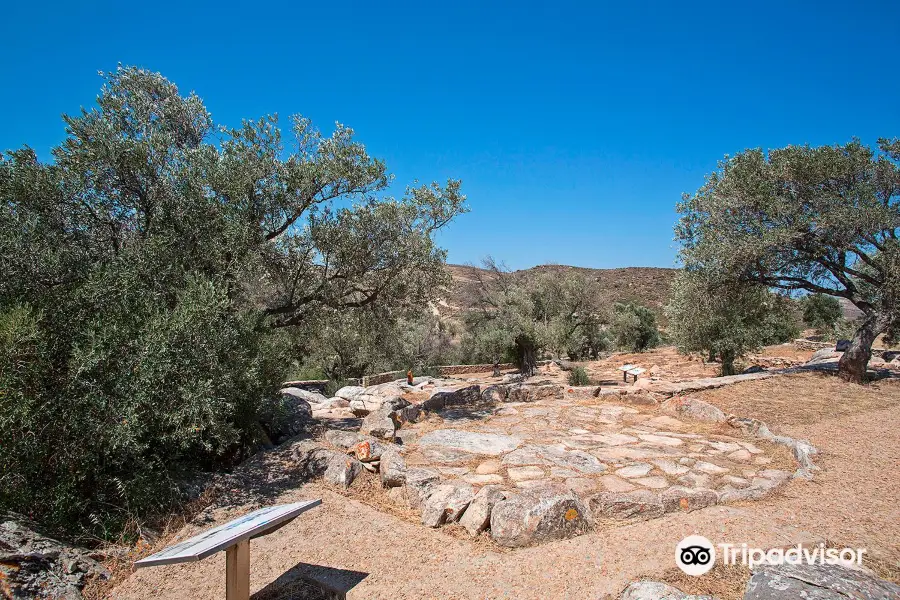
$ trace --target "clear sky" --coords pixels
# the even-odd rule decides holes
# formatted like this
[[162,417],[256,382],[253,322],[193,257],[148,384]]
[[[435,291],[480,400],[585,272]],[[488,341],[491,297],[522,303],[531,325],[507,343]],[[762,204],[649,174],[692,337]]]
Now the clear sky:
[[160,71],[183,90],[198,92],[218,123],[231,125],[269,113],[303,113],[326,131],[338,120],[354,128],[371,153],[385,159],[401,184],[461,177],[472,210],[439,237],[453,263],[475,262],[488,253],[517,269],[548,262],[594,267],[672,266],[674,207],[682,192],[694,191],[723,155],[747,148],[844,142],[855,136],[872,145],[879,136],[900,136],[900,2],[543,2],[292,2],[276,5],[260,2],[40,2],[7,1],[0,12],[0,149],[31,145],[44,159],[65,134],[59,115],[92,103],[102,83],[97,73],[126,63]]

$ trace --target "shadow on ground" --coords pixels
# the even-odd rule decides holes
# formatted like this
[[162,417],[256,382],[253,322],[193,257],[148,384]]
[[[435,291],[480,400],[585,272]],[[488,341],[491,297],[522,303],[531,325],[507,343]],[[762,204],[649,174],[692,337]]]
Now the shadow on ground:
[[368,573],[357,571],[334,568],[300,562],[252,596],[251,600],[344,600],[348,592],[368,576]]

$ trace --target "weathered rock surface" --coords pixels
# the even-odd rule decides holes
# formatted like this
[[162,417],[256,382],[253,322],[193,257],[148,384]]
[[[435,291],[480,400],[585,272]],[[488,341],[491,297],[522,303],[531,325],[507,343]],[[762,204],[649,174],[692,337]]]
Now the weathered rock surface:
[[333,455],[329,460],[324,475],[325,480],[333,485],[341,486],[348,489],[363,468],[359,460],[350,456]]
[[293,458],[297,465],[297,469],[301,476],[309,478],[319,477],[324,474],[332,460],[336,458],[344,458],[345,454],[322,447],[312,441],[302,441],[294,444],[291,448],[291,453]]
[[491,512],[490,526],[492,539],[500,545],[510,547],[520,547],[545,541],[569,538],[583,533],[588,530],[591,524],[591,518],[589,510],[575,494],[563,488],[547,487],[513,497],[496,503]]
[[387,488],[399,487],[405,485],[406,481],[406,465],[402,456],[395,450],[391,449],[381,454],[379,468],[382,485]]
[[[395,405],[399,408],[403,408],[399,402],[386,402],[377,409],[364,417],[360,428],[360,434],[369,435],[382,439],[393,440],[400,423],[396,415],[397,411]],[[409,402],[403,400],[405,406],[409,406]]]
[[312,409],[310,403],[304,399],[293,395],[283,394],[275,405],[264,411],[259,418],[259,422],[272,442],[279,444],[303,432],[312,423]]
[[415,509],[419,508],[435,486],[440,483],[440,475],[435,471],[429,469],[417,468],[407,468],[405,478],[405,486],[407,502],[411,508]]
[[711,490],[693,489],[676,486],[674,486],[661,493],[660,498],[664,508],[665,512],[673,512],[677,511],[688,512],[717,504],[718,498],[718,494]]
[[703,595],[704,596],[688,595],[673,587],[663,583],[650,581],[632,582],[620,596],[620,600],[717,600],[715,597]]
[[421,519],[423,524],[429,527],[435,528],[447,523],[457,522],[466,510],[475,495],[474,489],[470,484],[450,482],[435,486],[423,503]]
[[439,411],[448,407],[480,404],[481,400],[481,389],[479,385],[471,385],[454,389],[439,389],[427,400],[420,404],[421,410],[432,411]]
[[81,590],[91,578],[108,579],[110,575],[106,568],[90,556],[87,550],[71,546],[37,533],[29,521],[20,515],[6,514],[0,518],[0,597],[16,599],[35,598],[46,598],[70,600],[78,600],[82,598]]
[[837,565],[799,565],[784,564],[776,566],[758,566],[745,589],[744,600],[795,600],[799,599],[818,600],[890,600],[900,598],[900,586],[877,578],[860,571]]
[[335,392],[335,397],[342,398],[349,401],[353,400],[357,395],[365,393],[366,388],[359,386],[346,386],[339,389]]
[[483,389],[481,393],[481,401],[487,403],[500,403],[505,401],[507,397],[507,386],[503,385],[492,385]]
[[391,402],[403,394],[406,390],[397,382],[389,382],[365,388],[363,392],[356,393],[350,400],[350,409],[355,416],[362,417],[379,409],[383,404]]
[[508,494],[499,486],[491,485],[484,485],[477,493],[458,522],[473,536],[485,531],[490,526],[490,518],[493,508],[497,503],[506,499]]
[[709,403],[693,398],[674,397],[668,400],[661,405],[661,409],[666,412],[677,414],[684,417],[702,421],[719,422],[723,422],[727,420],[727,415],[721,410]]
[[418,441],[418,446],[437,446],[454,449],[475,454],[492,455],[496,456],[516,449],[521,443],[521,439],[511,435],[472,432],[461,430],[445,430],[432,431],[422,436]]
[[540,400],[551,398],[562,398],[564,394],[564,386],[556,384],[535,385],[522,383],[513,385],[508,388],[506,400],[510,402],[534,402]]
[[665,512],[665,508],[658,494],[647,490],[634,490],[636,491],[622,493],[602,492],[593,496],[589,500],[590,509],[596,518],[604,517],[619,520],[634,518],[641,519],[650,519],[662,516]]
[[328,400],[325,396],[320,393],[306,390],[294,387],[288,387],[280,390],[281,395],[287,395],[304,400],[313,405],[318,405],[326,403]]

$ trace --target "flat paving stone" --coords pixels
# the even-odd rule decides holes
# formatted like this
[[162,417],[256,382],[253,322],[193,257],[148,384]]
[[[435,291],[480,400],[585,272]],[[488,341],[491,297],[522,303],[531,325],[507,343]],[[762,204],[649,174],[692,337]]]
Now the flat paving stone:
[[626,478],[634,478],[646,476],[652,471],[654,465],[648,464],[634,464],[636,465],[631,465],[621,468],[616,471],[616,475]]
[[516,482],[520,481],[544,478],[546,474],[542,468],[534,466],[524,466],[522,467],[511,467],[507,469],[508,476],[511,480]]
[[522,442],[521,438],[508,435],[481,433],[458,430],[443,429],[429,432],[422,436],[418,441],[419,446],[435,446],[449,448],[477,454],[492,455],[496,456],[516,449]]
[[605,475],[599,478],[600,483],[607,491],[616,493],[629,492],[636,489],[636,486],[621,478],[614,475]]

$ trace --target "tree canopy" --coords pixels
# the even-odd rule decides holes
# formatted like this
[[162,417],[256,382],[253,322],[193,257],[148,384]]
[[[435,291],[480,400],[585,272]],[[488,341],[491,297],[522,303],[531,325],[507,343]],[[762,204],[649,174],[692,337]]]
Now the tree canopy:
[[434,243],[433,234],[467,209],[458,181],[410,187],[401,199],[383,195],[392,179],[383,162],[371,156],[349,128],[339,124],[326,136],[306,118],[294,115],[284,136],[275,115],[230,128],[217,126],[197,95],[184,95],[160,74],[125,66],[108,75],[95,106],[65,118],[66,138],[45,164],[27,147],[0,157],[0,251],[5,272],[0,287],[0,505],[39,516],[49,523],[104,528],[171,500],[183,471],[239,457],[258,435],[257,416],[278,398],[275,392],[291,357],[289,343],[303,348],[305,340],[289,340],[284,331],[309,336],[343,312],[366,309],[393,316],[424,309],[445,279],[445,252]]
[[695,194],[686,196],[678,206],[681,217],[676,227],[676,238],[681,244],[680,257],[688,271],[704,271],[704,277],[717,281],[754,283],[791,292],[801,290],[848,299],[864,313],[864,318],[840,364],[840,375],[849,380],[863,382],[874,337],[895,327],[900,315],[900,241],[898,235],[900,216],[900,140],[881,139],[876,152],[856,140],[844,145],[815,147],[790,146],[765,153],[760,149],[748,150],[724,159]]

